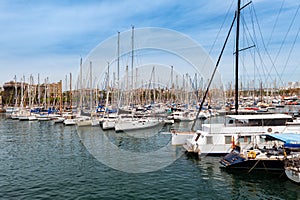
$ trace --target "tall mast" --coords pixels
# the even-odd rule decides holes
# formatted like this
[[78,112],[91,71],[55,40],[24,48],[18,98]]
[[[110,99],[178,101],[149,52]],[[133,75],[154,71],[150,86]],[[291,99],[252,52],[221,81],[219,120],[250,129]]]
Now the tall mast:
[[18,104],[18,100],[17,87],[17,79],[15,74],[14,80],[15,92],[15,98],[14,96],[15,102],[15,106],[16,108]]
[[23,78],[21,80],[21,99],[20,106],[22,109],[24,105],[23,102],[23,97],[24,93],[23,95],[24,91],[24,87],[23,89],[24,85],[24,81],[25,77],[23,75]]
[[174,89],[173,74],[173,66],[171,66],[171,96],[170,99],[172,104],[174,101],[173,97],[174,93]]
[[82,65],[82,57],[80,60],[80,77],[79,75],[80,79],[80,104],[79,102],[80,106],[79,104],[80,108],[80,114],[83,107],[83,80],[82,75],[83,77],[82,72],[83,72]]
[[235,57],[235,90],[235,114],[238,114],[238,105],[239,107],[238,100],[239,95],[238,92],[238,74],[239,52],[239,38],[240,14],[240,6],[241,2],[242,1],[238,0],[237,10],[236,12],[237,16],[236,21],[237,19],[236,30],[236,40]]
[[40,100],[41,96],[40,98],[41,94],[40,85],[40,76],[38,73],[38,107],[40,107],[40,102],[41,104]]
[[72,114],[72,73],[70,73],[70,110]]
[[120,32],[118,32],[118,36],[117,49],[117,54],[118,52],[117,59],[117,85],[118,83],[117,90],[118,94],[117,95],[118,101],[120,97],[119,95],[120,95],[119,91],[120,93]]
[[49,88],[50,90],[49,81],[49,77],[47,77],[46,82],[46,104],[47,108],[46,106],[47,110],[50,106],[50,93]]
[[132,85],[131,89],[133,89],[134,85],[133,87],[133,68],[134,54],[134,27],[132,24],[132,50],[131,54],[132,52],[131,63],[131,77],[132,75],[131,80],[131,87]]
[[111,63],[107,62],[108,67],[107,74],[106,87],[107,90],[109,90],[109,85],[110,75],[109,77],[110,71],[110,64]]
[[59,93],[60,97],[60,114],[62,114],[62,110],[63,98],[62,85],[62,81],[61,79],[59,83],[59,87],[60,95]]
[[125,72],[125,79],[126,77],[125,84],[126,91],[125,95],[126,93],[125,97],[126,105],[130,104],[129,103],[128,96],[129,87],[128,72],[128,65],[126,65]]
[[93,97],[92,88],[92,63],[90,60],[90,111],[92,111],[92,98],[93,100],[92,95]]

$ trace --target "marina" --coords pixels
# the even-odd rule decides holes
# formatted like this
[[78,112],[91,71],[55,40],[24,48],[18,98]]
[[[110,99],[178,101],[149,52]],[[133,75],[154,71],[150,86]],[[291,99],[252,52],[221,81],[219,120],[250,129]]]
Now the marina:
[[[204,198],[233,199],[237,198],[264,199],[272,198],[279,199],[299,199],[299,186],[293,183],[283,173],[278,173],[254,171],[250,173],[244,172],[228,172],[223,170],[219,164],[220,157],[212,157],[206,156],[200,159],[186,155],[183,150],[180,157],[173,163],[156,171],[145,173],[128,173],[116,170],[98,161],[87,149],[82,142],[84,135],[100,135],[105,134],[119,144],[121,148],[130,149],[146,152],[157,148],[171,140],[170,135],[163,134],[159,137],[151,137],[148,142],[133,140],[124,134],[119,135],[112,131],[108,133],[103,132],[100,127],[83,128],[81,131],[74,126],[65,126],[61,124],[52,125],[48,122],[43,123],[36,121],[18,121],[7,119],[3,113],[0,117],[1,149],[1,167],[0,193],[4,199],[19,198],[31,199],[42,198],[70,199],[79,198],[105,198],[118,199],[122,198],[135,199],[167,199]],[[114,159],[120,164],[125,160]],[[147,159],[141,159],[141,163],[147,163]],[[101,140],[97,140],[101,147]],[[196,187],[191,189],[191,184]]]
[[[45,50],[32,50],[36,59],[43,58],[42,66],[28,71],[31,75],[20,74],[20,70],[3,70],[2,74],[14,74],[14,78],[6,81],[0,89],[0,198],[7,199],[294,199],[300,199],[300,86],[296,44],[300,30],[296,22],[300,5],[283,1],[279,7],[278,1],[273,3],[279,11],[276,18],[271,8],[263,1],[232,0],[231,6],[228,2],[194,2],[190,4],[179,2],[157,2],[158,16],[151,16],[152,25],[164,20],[163,26],[137,28],[131,23],[130,29],[111,33],[111,24],[122,28],[116,21],[126,19],[126,24],[132,20],[139,25],[147,23],[142,17],[154,13],[152,2],[148,2],[151,13],[138,13],[149,9],[136,1],[134,13],[128,2],[118,3],[105,1],[100,3],[90,2],[79,4],[75,1],[69,4],[58,5],[58,12],[47,28],[36,34],[44,36],[48,31],[59,32],[65,26],[73,26],[73,22],[65,22],[61,27],[50,25],[68,18],[61,13],[72,16],[74,11],[65,13],[68,6],[82,11],[72,21],[76,22],[76,28],[64,30],[64,37],[40,46]],[[60,62],[72,66],[68,72],[63,68],[56,71],[53,62]],[[97,22],[94,31],[82,18]],[[120,12],[112,19],[110,13],[115,12],[112,5]],[[99,22],[105,19],[105,28],[98,29]],[[106,35],[98,44],[98,34]],[[27,51],[22,53],[16,52],[9,54],[27,55]],[[90,38],[85,38],[78,32],[87,34]],[[189,19],[190,23],[183,23],[182,19]],[[38,10],[46,11],[37,3]],[[46,68],[51,69],[51,73],[45,73]],[[52,6],[45,0],[45,7]],[[71,34],[76,34],[76,40],[72,39]],[[48,52],[47,57],[38,54]],[[168,10],[167,15],[159,9]],[[225,13],[225,4],[230,7]],[[27,59],[22,59],[25,67]],[[9,18],[14,16],[4,13]],[[277,31],[277,26],[284,27]],[[123,13],[125,7],[129,12]],[[92,11],[88,15],[85,10]],[[207,15],[211,18],[201,18]],[[203,39],[201,46],[199,38]]]

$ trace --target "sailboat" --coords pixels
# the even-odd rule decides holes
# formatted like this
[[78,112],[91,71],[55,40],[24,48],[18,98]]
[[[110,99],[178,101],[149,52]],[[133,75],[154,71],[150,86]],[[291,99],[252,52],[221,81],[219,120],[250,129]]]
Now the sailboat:
[[[204,124],[201,130],[197,130],[192,137],[188,134],[184,136],[176,133],[172,134],[172,143],[178,142],[177,138],[184,139],[182,138],[187,137],[183,145],[187,152],[194,153],[199,155],[204,154],[206,155],[211,154],[226,154],[232,151],[232,140],[240,140],[240,145],[244,148],[248,148],[263,144],[258,136],[267,133],[280,133],[289,132],[295,129],[291,129],[290,126],[287,126],[287,122],[292,122],[292,116],[284,114],[263,114],[253,115],[249,114],[243,115],[238,115],[239,102],[238,95],[238,82],[239,44],[239,27],[241,6],[241,1],[238,0],[237,10],[221,52],[204,96],[198,113],[201,111],[202,105],[208,92],[212,80],[219,63],[234,23],[236,22],[236,26],[235,61],[235,115],[226,115],[224,124]],[[195,120],[192,129],[193,130],[195,124]],[[243,8],[249,4],[249,3],[243,7]]]

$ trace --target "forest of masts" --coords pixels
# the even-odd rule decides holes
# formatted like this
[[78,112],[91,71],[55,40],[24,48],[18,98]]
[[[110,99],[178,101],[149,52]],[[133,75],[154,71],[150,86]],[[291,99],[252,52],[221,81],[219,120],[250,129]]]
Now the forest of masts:
[[[52,107],[64,109],[70,109],[71,106],[76,107],[80,106],[92,110],[100,104],[105,105],[113,105],[116,109],[118,106],[135,105],[145,105],[155,103],[184,104],[197,105],[201,100],[205,86],[202,78],[199,84],[195,84],[189,79],[191,81],[184,81],[180,87],[176,81],[169,87],[161,87],[157,84],[149,82],[142,83],[142,87],[129,89],[133,84],[129,85],[128,79],[125,85],[126,90],[117,89],[115,81],[111,81],[110,85],[108,80],[104,82],[102,89],[93,88],[79,89],[78,84],[77,83],[76,89],[72,89],[72,75],[70,72],[70,77],[66,77],[64,91],[62,81],[55,83],[50,83],[47,77],[41,85],[38,76],[38,84],[34,84],[33,77],[30,75],[29,83],[25,83],[25,77],[22,77],[21,82],[17,82],[16,79],[3,85],[4,91],[2,91],[2,104],[6,106],[25,107],[40,107],[47,108]],[[242,84],[240,88],[244,88],[239,91],[239,97],[245,97],[251,96],[256,97],[282,95],[300,95],[300,88],[290,89],[263,88],[261,82],[261,87],[256,89],[251,88],[249,87],[245,89]],[[235,94],[231,83],[226,91],[219,89],[211,89],[206,101],[213,105],[223,106],[226,100],[233,99]],[[194,85],[202,85],[201,88],[197,86]],[[186,88],[194,88],[195,89],[188,89]]]

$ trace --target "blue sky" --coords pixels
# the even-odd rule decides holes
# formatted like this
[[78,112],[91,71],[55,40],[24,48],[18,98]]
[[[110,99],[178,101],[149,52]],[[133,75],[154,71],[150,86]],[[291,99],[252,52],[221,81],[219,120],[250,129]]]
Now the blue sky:
[[[118,31],[122,32],[130,30],[133,24],[136,28],[153,27],[159,27],[173,30],[188,36],[200,45],[208,52],[215,64],[234,15],[234,10],[236,6],[236,0],[213,0],[209,1],[199,0],[182,1],[162,0],[142,0],[138,1],[130,0],[101,0],[71,1],[45,0],[41,1],[25,0],[14,0],[8,1],[2,0],[0,4],[0,23],[1,27],[0,38],[0,85],[13,79],[16,74],[18,82],[22,76],[28,78],[31,73],[37,83],[37,74],[39,73],[42,80],[49,76],[50,83],[65,79],[70,72],[74,74],[78,73],[80,57],[84,58],[99,44],[108,38],[116,35]],[[299,2],[283,0],[253,0],[253,4],[243,10],[243,20],[249,22],[248,27],[244,26],[245,35],[250,34],[252,26],[260,27],[255,32],[257,38],[264,39],[253,39],[257,48],[256,63],[251,68],[247,56],[241,58],[241,72],[245,74],[240,76],[241,80],[257,82],[261,80],[270,84],[276,80],[278,85],[287,83],[289,81],[300,81],[299,58],[300,52],[299,25],[300,19]],[[230,40],[219,69],[225,84],[233,80],[233,34]],[[241,42],[241,49],[253,43],[250,36],[246,36]],[[248,11],[253,14],[253,18],[249,17]],[[250,23],[258,20],[259,25]]]

